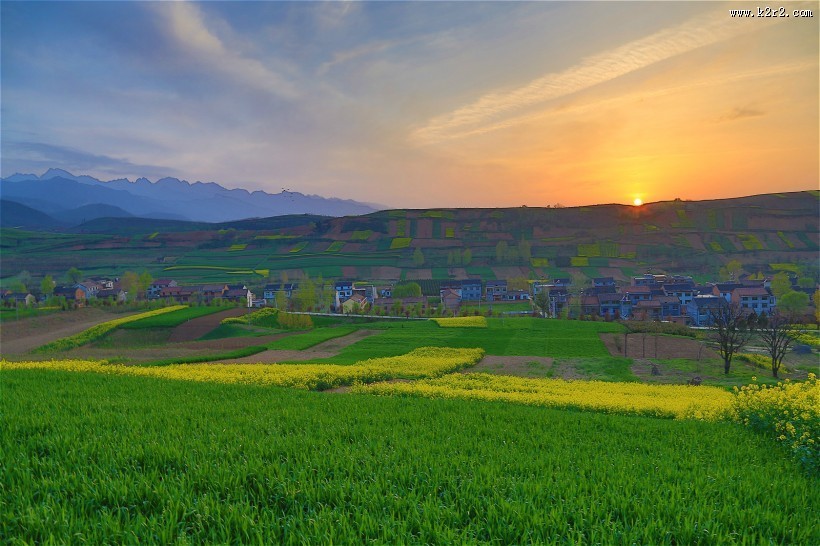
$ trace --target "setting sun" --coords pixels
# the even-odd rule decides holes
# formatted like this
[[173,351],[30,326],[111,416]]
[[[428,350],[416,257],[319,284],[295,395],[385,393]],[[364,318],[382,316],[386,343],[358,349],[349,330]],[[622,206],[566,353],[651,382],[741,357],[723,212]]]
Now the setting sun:
[[633,205],[636,206],[641,206],[643,203],[641,199],[639,198],[635,198],[633,201]]

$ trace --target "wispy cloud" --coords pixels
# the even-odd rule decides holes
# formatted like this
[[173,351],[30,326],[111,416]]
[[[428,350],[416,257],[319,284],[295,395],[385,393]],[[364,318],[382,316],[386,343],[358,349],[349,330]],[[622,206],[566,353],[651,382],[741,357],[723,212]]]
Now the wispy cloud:
[[498,119],[531,106],[568,95],[603,83],[670,58],[774,24],[777,20],[757,20],[756,25],[738,24],[737,20],[726,17],[725,9],[691,19],[679,25],[659,31],[643,38],[625,44],[612,50],[589,57],[561,72],[547,74],[522,87],[506,92],[495,92],[484,95],[474,102],[431,120],[411,134],[411,140],[423,144],[456,138],[466,133],[484,132],[481,127],[500,123]]
[[245,56],[234,48],[230,48],[226,43],[209,28],[198,6],[189,2],[164,2],[152,5],[165,20],[167,30],[173,39],[190,55],[207,65],[209,70],[217,71],[228,77],[261,91],[292,99],[298,97],[298,89],[289,80],[268,67],[258,60]]
[[369,43],[355,48],[343,51],[338,51],[333,54],[332,60],[322,63],[317,70],[317,75],[323,75],[336,65],[355,60],[359,58],[377,54],[383,52],[396,45],[399,42],[386,40],[373,43]]
[[[644,91],[640,91],[592,101],[579,101],[573,104],[563,105],[534,114],[530,113],[506,118],[500,121],[480,125],[450,132],[447,139],[454,139],[480,135],[513,127],[525,123],[534,123],[556,115],[578,114],[591,110],[665,96],[701,88],[712,87],[747,80],[784,76],[808,70],[816,70],[817,66],[815,61],[798,61],[761,68],[731,73],[704,79],[689,81],[683,84],[670,86]],[[721,117],[718,121],[727,121],[757,114],[757,110],[738,108],[731,113]]]
[[733,110],[719,118],[718,122],[734,121],[740,119],[763,116],[766,113],[760,110],[748,107],[735,107]]

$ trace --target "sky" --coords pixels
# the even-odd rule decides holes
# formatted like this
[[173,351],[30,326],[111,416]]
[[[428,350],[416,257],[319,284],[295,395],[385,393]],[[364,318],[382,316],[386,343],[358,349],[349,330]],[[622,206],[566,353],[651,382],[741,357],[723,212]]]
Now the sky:
[[[4,177],[17,172],[41,174],[51,166],[103,179],[175,177],[273,193],[290,191],[376,203],[391,208],[543,206],[735,197],[763,193],[818,189],[820,42],[820,2],[783,3],[787,17],[731,17],[730,9],[757,9],[761,4],[704,2],[18,2],[1,2],[0,169]],[[812,11],[812,19],[793,15],[799,9]]]

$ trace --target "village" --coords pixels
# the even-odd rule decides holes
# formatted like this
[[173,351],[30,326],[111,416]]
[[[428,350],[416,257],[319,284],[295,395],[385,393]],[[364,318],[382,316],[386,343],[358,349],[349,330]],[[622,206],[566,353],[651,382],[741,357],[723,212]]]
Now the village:
[[[689,276],[646,273],[631,278],[628,285],[611,277],[594,278],[583,284],[573,282],[572,278],[520,281],[468,279],[438,281],[438,294],[423,294],[419,284],[412,282],[381,284],[350,280],[319,283],[313,281],[268,283],[252,290],[245,284],[217,283],[184,285],[171,278],[144,280],[147,286],[129,285],[130,291],[138,290],[136,297],[131,297],[120,279],[94,278],[71,284],[55,286],[50,294],[30,292],[7,292],[2,295],[5,307],[46,305],[48,301],[68,307],[122,304],[133,300],[198,305],[229,305],[253,308],[272,307],[299,312],[319,312],[336,314],[409,317],[487,315],[522,315],[591,320],[663,321],[698,327],[709,326],[716,311],[727,305],[737,306],[746,315],[769,316],[777,309],[778,299],[772,291],[772,278],[754,279],[742,274],[735,280],[698,284]],[[798,306],[789,306],[789,312],[799,316],[813,306],[816,288],[798,285],[796,277],[789,277],[788,291],[798,293]]]

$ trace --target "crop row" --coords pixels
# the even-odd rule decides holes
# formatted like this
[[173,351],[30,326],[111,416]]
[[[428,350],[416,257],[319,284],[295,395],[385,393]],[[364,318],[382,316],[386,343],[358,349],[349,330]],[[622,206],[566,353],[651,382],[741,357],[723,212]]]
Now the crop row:
[[83,361],[79,360],[51,361],[2,362],[2,369],[51,369],[76,372],[91,372],[108,374],[158,377],[168,379],[204,382],[241,383],[281,386],[311,390],[323,390],[359,382],[383,381],[396,378],[414,379],[440,376],[476,364],[483,356],[481,349],[455,349],[423,347],[401,356],[369,359],[350,366],[327,364],[191,364],[156,367],[144,367],[109,364],[104,361]]
[[444,377],[407,383],[378,384],[356,387],[356,391],[382,395],[405,395],[448,398],[495,400],[559,408],[572,408],[617,413],[636,414],[663,418],[717,420],[728,416],[732,400],[732,394],[720,388],[703,386],[657,385],[592,381],[566,381],[559,379],[535,379],[479,373],[451,375]]
[[118,327],[128,323],[159,315],[176,311],[187,307],[183,305],[178,305],[153,310],[101,323],[70,337],[61,338],[42,346],[37,349],[38,352],[61,351],[72,349],[89,343],[99,338]]

